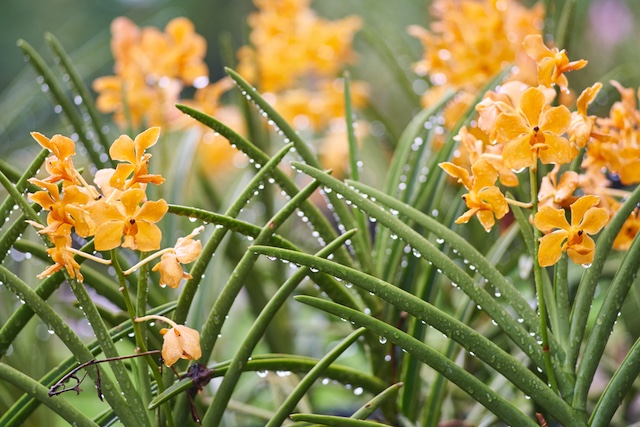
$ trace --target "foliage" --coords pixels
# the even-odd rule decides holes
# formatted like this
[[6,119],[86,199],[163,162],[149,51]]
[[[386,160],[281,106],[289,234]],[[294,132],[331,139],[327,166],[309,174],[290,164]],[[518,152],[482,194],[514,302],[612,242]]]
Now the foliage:
[[[604,118],[587,113],[604,85],[596,81],[576,97],[568,74],[588,66],[586,60],[571,60],[564,49],[575,2],[568,0],[558,17],[548,15],[545,29],[543,5],[527,8],[514,2],[461,1],[458,14],[447,1],[435,1],[432,28],[410,28],[426,49],[412,70],[429,81],[410,75],[384,41],[368,33],[368,46],[388,61],[388,70],[419,110],[396,139],[391,121],[367,103],[368,86],[342,70],[357,58],[351,41],[363,22],[356,16],[330,22],[309,8],[309,1],[255,0],[258,10],[249,17],[250,45],[242,47],[225,78],[211,83],[204,59],[207,44],[187,18],[171,19],[164,31],[119,18],[112,25],[115,74],[94,80],[95,99],[56,37],[46,34],[56,69],[25,41],[17,42],[71,129],[70,136],[31,134],[42,150],[23,171],[0,161],[0,182],[7,193],[0,207],[0,279],[5,293],[17,297],[0,329],[1,425],[29,425],[41,405],[72,425],[222,425],[435,426],[461,419],[462,425],[627,425],[637,416],[619,409],[636,399],[638,332],[633,323],[638,298],[640,173],[637,142],[640,119],[635,91],[611,81],[621,98]],[[56,340],[44,374],[16,356],[23,347],[41,354],[32,338],[35,317]],[[387,149],[390,155],[382,190],[367,183],[380,172],[367,168]],[[111,143],[100,113],[108,113],[123,133]],[[387,130],[381,133],[355,118],[355,110]],[[410,79],[429,85],[419,100]],[[544,44],[555,36],[555,48]]]

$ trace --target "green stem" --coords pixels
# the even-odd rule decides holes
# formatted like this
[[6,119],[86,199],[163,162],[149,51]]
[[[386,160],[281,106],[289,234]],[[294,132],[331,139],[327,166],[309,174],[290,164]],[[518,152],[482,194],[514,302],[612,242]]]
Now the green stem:
[[608,287],[601,307],[598,313],[590,335],[586,342],[581,361],[577,373],[573,406],[580,411],[586,412],[588,392],[593,380],[596,370],[600,366],[600,362],[615,323],[620,313],[621,308],[630,288],[634,282],[639,283],[636,277],[640,260],[640,235],[636,235],[613,280]]
[[558,328],[555,335],[565,351],[567,351],[569,346],[570,314],[570,306],[568,284],[568,258],[565,251],[555,267],[554,276],[554,285],[553,285],[558,316]]
[[[135,321],[138,316],[132,302],[128,289],[128,285],[125,276],[118,260],[118,256],[116,248],[110,251],[113,269],[114,268],[120,284],[120,290],[123,295],[129,317],[133,324],[133,329],[135,337],[137,349],[141,352],[148,352],[146,341],[142,332],[140,323]],[[149,355],[143,356],[156,381],[159,393],[164,392],[164,384],[159,370],[153,358]],[[173,426],[173,420],[169,406],[164,404],[164,409],[169,426]],[[147,274],[141,272],[139,280],[147,279]],[[147,384],[140,382],[139,386],[142,390],[149,382],[145,381]],[[140,371],[143,371],[140,366]],[[143,376],[140,380],[143,381]]]
[[[540,334],[546,374],[550,385],[553,390],[558,394],[558,388],[554,371],[552,366],[547,325],[547,312],[543,286],[542,269],[539,264],[538,257],[538,251],[540,232],[534,225],[533,230],[534,239],[533,242],[533,251],[532,255],[533,261],[534,276],[538,306],[540,326]],[[532,216],[535,217],[538,209],[538,197],[537,168],[535,164],[529,169],[530,186],[532,206]]]

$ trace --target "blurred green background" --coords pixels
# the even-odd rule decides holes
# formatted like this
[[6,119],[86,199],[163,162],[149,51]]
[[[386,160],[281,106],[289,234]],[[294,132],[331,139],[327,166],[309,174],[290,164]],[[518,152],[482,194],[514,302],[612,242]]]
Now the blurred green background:
[[[40,149],[28,134],[36,130],[46,135],[70,133],[63,118],[55,113],[49,97],[41,91],[35,73],[25,61],[16,45],[17,39],[24,39],[49,59],[43,37],[45,32],[53,33],[69,53],[87,83],[99,76],[112,74],[113,60],[110,49],[110,23],[117,16],[127,16],[140,26],[155,26],[163,28],[168,21],[177,16],[185,16],[194,22],[197,32],[208,40],[207,62],[213,82],[224,75],[218,40],[222,34],[229,33],[236,47],[246,44],[248,29],[245,17],[255,8],[250,0],[179,1],[129,0],[111,1],[89,0],[9,0],[3,2],[3,11],[0,15],[0,156],[20,166],[28,163],[33,153]],[[425,83],[411,72],[410,66],[423,55],[420,43],[408,36],[405,30],[409,24],[429,26],[429,2],[425,0],[317,0],[311,4],[323,18],[340,18],[357,13],[365,20],[364,30],[356,35],[355,48],[358,53],[358,62],[351,68],[354,79],[368,81],[371,90],[370,101],[379,117],[384,118],[390,144],[419,109],[417,92],[412,96],[396,77],[390,62],[397,62],[404,71],[410,87],[419,92],[425,88]],[[589,60],[588,67],[570,76],[571,82],[578,91],[598,80],[605,82],[613,78],[630,87],[639,86],[640,2],[631,0],[578,1],[568,49],[570,59],[584,58]],[[33,334],[41,343],[38,353],[32,351],[31,343],[15,350],[14,357],[19,356],[25,364],[32,363],[31,376],[38,377],[59,360],[49,360],[45,366],[41,359],[42,354],[50,353],[49,359],[61,359],[65,354],[55,354],[55,345],[44,325],[32,321]],[[605,115],[608,107],[619,96],[605,83],[604,95],[598,98],[600,114]],[[81,397],[69,396],[77,404],[96,403],[93,393],[84,393]],[[87,325],[80,322],[72,326],[88,337],[90,333]],[[59,311],[69,310],[70,300],[56,307]],[[370,120],[379,120],[369,112],[358,114]],[[19,304],[14,300],[5,300],[5,305]],[[384,179],[383,173],[377,173],[376,180]],[[35,278],[36,270],[27,276]],[[5,396],[7,401],[12,401],[13,396]],[[117,130],[112,127],[112,134],[117,135]],[[10,294],[4,291],[0,298]]]

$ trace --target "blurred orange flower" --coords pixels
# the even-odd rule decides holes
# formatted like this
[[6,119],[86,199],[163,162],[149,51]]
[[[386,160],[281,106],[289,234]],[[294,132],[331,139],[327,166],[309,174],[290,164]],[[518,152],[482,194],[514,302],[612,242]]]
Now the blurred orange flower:
[[549,49],[544,43],[540,34],[532,34],[525,37],[523,43],[523,48],[527,55],[536,61],[538,68],[538,83],[548,87],[557,84],[562,91],[568,92],[568,81],[564,73],[581,69],[587,65],[587,61],[582,59],[581,60],[569,62],[567,54],[564,49],[560,51],[556,48]]

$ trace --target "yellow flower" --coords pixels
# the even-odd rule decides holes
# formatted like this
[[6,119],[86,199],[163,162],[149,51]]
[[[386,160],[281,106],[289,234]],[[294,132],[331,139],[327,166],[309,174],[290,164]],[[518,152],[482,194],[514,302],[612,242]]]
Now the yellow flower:
[[325,20],[317,16],[309,6],[310,0],[255,0],[258,11],[249,16],[251,47],[247,46],[240,49],[238,53],[239,61],[238,72],[265,92],[277,92],[294,87],[301,79],[308,78],[315,80],[336,77],[346,62],[350,62],[354,57],[351,44],[354,34],[361,26],[360,18],[353,16],[334,21]]
[[462,183],[470,192],[462,196],[469,210],[457,219],[455,223],[467,223],[471,217],[476,216],[487,232],[490,231],[495,223],[495,218],[500,219],[509,212],[509,208],[506,199],[499,189],[494,185],[499,173],[488,161],[482,159],[473,164],[472,168],[473,176],[465,169],[448,162],[438,164],[446,172],[453,177],[458,178],[458,182]]
[[511,170],[505,167],[502,161],[501,155],[502,151],[502,144],[496,144],[492,145],[488,143],[488,136],[476,127],[470,130],[464,125],[459,132],[455,139],[460,141],[460,149],[454,153],[454,163],[461,165],[463,157],[468,157],[468,164],[472,165],[483,157],[486,160],[498,171],[500,183],[505,186],[514,187],[519,184],[517,175]]
[[133,141],[129,136],[125,135],[120,136],[111,146],[109,152],[112,159],[124,162],[118,164],[114,174],[110,178],[109,184],[113,187],[121,190],[125,190],[131,188],[138,188],[140,184],[152,183],[158,185],[163,183],[164,179],[161,175],[149,174],[148,168],[148,164],[151,154],[145,153],[146,149],[154,145],[158,140],[160,131],[160,127],[152,127],[141,133]]
[[570,258],[577,264],[588,265],[593,261],[595,244],[590,236],[598,233],[608,221],[609,217],[608,211],[604,208],[595,207],[599,202],[599,197],[591,195],[581,197],[570,206],[571,212],[571,224],[568,223],[563,209],[556,209],[548,206],[542,207],[535,216],[534,223],[539,230],[546,232],[557,229],[541,238],[538,254],[538,262],[541,267],[554,265],[560,258],[563,251],[567,251]]
[[563,92],[568,92],[568,82],[564,73],[581,69],[587,65],[587,61],[582,59],[581,60],[569,62],[567,54],[564,49],[560,51],[556,48],[550,49],[545,46],[541,35],[537,34],[532,34],[525,37],[523,43],[523,48],[527,55],[536,61],[538,68],[538,83],[548,87],[557,84]]
[[165,200],[161,199],[157,201],[148,201],[139,206],[145,197],[145,192],[140,189],[132,188],[122,193],[118,202],[110,203],[103,198],[91,206],[91,216],[96,224],[95,241],[95,249],[99,251],[106,251],[120,246],[144,252],[156,250],[160,247],[161,232],[156,223],[167,213],[168,206]]
[[577,103],[577,111],[572,113],[572,117],[570,126],[568,132],[570,139],[577,147],[581,148],[585,147],[587,143],[590,139],[595,122],[595,116],[589,116],[587,113],[588,106],[596,97],[602,87],[601,83],[597,82],[593,86],[586,88],[578,98]]
[[76,183],[76,179],[77,173],[71,158],[75,153],[75,143],[70,138],[57,134],[50,139],[37,132],[32,132],[31,135],[41,146],[51,151],[54,155],[46,159],[45,167],[50,176],[44,180],[50,182],[57,182],[62,180],[67,184],[72,183]]
[[163,335],[164,340],[162,350],[162,355],[166,366],[170,367],[180,359],[193,360],[198,360],[201,356],[201,350],[199,333],[195,330],[182,325],[176,325],[170,329],[163,329],[159,332]]
[[134,319],[137,322],[150,320],[157,320],[164,321],[173,327],[169,329],[163,328],[160,332],[163,336],[164,340],[162,350],[162,356],[166,366],[170,367],[180,359],[192,360],[196,360],[200,358],[202,354],[200,344],[200,337],[197,331],[183,325],[179,325],[164,316],[150,315]]
[[618,234],[614,240],[613,244],[613,248],[617,250],[627,250],[630,248],[631,244],[640,230],[640,213],[637,207],[629,216],[626,220]]
[[544,164],[555,163],[562,164],[570,162],[577,153],[577,151],[562,134],[568,129],[571,117],[569,110],[564,106],[548,107],[544,93],[539,88],[529,88],[522,94],[517,112],[502,112],[496,120],[497,136],[497,141],[505,144],[503,150],[503,162],[508,168],[516,170],[535,165],[539,157]]
[[80,282],[83,282],[83,276],[80,272],[80,265],[74,258],[73,252],[70,250],[72,245],[71,234],[71,225],[67,224],[63,224],[57,229],[55,234],[49,234],[54,247],[47,249],[47,253],[55,263],[36,276],[39,278],[47,277],[60,270],[64,267],[71,278],[74,278]]
[[193,276],[183,271],[181,264],[188,264],[196,260],[202,250],[202,246],[200,240],[192,240],[196,236],[205,228],[201,226],[194,229],[192,233],[183,238],[179,238],[174,248],[169,249],[162,255],[160,263],[156,264],[152,271],[160,271],[160,287],[168,286],[172,288],[177,288],[182,278],[189,279]]
[[32,200],[41,205],[44,209],[49,211],[47,218],[47,227],[38,232],[42,234],[53,234],[57,232],[58,228],[64,224],[68,224],[75,227],[77,234],[82,237],[86,237],[92,234],[93,224],[90,218],[89,212],[84,208],[93,200],[77,186],[71,185],[64,187],[64,192],[61,197],[57,184],[33,178],[28,181],[46,190],[37,192],[29,195]]
[[560,168],[559,165],[555,165],[553,169],[546,175],[542,179],[538,194],[539,207],[545,206],[558,207],[567,207],[577,199],[572,195],[579,186],[579,175],[573,171],[565,171],[561,177],[560,182],[557,182],[557,174]]

